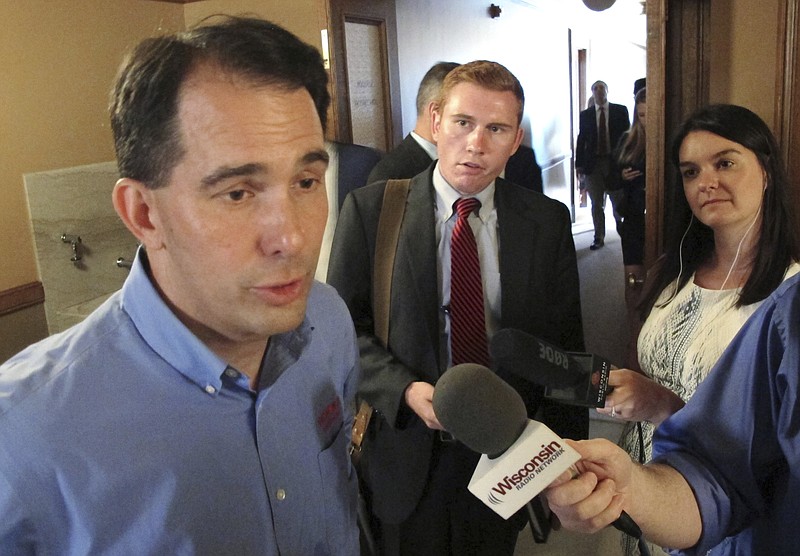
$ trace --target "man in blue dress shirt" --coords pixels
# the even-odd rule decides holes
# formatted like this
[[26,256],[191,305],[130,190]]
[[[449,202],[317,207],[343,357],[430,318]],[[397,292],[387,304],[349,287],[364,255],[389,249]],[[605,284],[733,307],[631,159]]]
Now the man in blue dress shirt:
[[578,464],[583,474],[548,490],[549,503],[567,528],[589,532],[605,527],[625,510],[642,527],[645,537],[663,546],[678,548],[689,554],[740,555],[796,554],[800,543],[800,528],[796,525],[800,510],[800,302],[800,275],[786,280],[747,322],[686,406],[661,425],[655,434],[654,463],[643,466],[632,463],[628,453],[604,440],[574,443],[585,460]]
[[312,280],[327,216],[323,127],[329,100],[326,75],[319,52],[279,27],[258,19],[231,18],[177,35],[147,40],[137,47],[120,70],[110,108],[120,174],[112,199],[119,216],[142,244],[124,287],[81,324],[32,346],[0,367],[0,550],[1,554],[220,554],[309,555],[357,553],[356,483],[347,452],[358,369],[354,331],[346,308],[333,289]]

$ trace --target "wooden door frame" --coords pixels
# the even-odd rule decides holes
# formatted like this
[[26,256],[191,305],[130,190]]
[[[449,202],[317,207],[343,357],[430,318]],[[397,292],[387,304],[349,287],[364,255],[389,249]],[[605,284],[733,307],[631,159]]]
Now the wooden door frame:
[[[669,157],[669,141],[681,120],[695,109],[709,101],[708,83],[710,46],[710,0],[647,0],[647,77],[648,81],[647,172],[647,202],[645,262],[649,268],[663,251],[666,224],[669,220],[668,191],[679,185]],[[795,182],[800,176],[800,102],[795,100],[795,91],[800,92],[800,0],[781,0],[779,8],[775,111],[773,129],[780,142],[790,175],[795,202],[800,202],[799,187]]]
[[[778,43],[774,131],[780,142],[787,165],[792,185],[800,176],[800,103],[795,100],[793,91],[800,91],[800,0],[782,0],[779,10]],[[794,187],[795,202],[798,202],[797,186]]]
[[710,0],[647,0],[647,86],[648,108],[646,134],[647,138],[646,153],[647,160],[646,179],[647,186],[646,219],[645,264],[649,268],[663,252],[666,238],[666,223],[670,221],[670,207],[667,201],[675,188],[679,186],[670,158],[670,139],[682,120],[698,107],[708,103],[709,97],[708,81],[710,48]]
[[[385,119],[387,123],[387,143],[390,149],[402,141],[402,119],[400,95],[400,82],[397,51],[396,13],[393,0],[378,1],[374,0],[363,1],[349,0],[354,3],[358,3],[358,9],[348,9],[342,0],[317,0],[320,25],[328,29],[329,55],[330,59],[329,86],[332,101],[329,115],[328,138],[348,143],[352,141],[352,130],[350,122],[350,105],[347,76],[345,33],[345,21],[378,24],[382,31],[382,39],[387,48],[382,60],[382,71],[385,89],[389,96],[389,104],[386,108]],[[388,4],[392,9],[385,9]]]

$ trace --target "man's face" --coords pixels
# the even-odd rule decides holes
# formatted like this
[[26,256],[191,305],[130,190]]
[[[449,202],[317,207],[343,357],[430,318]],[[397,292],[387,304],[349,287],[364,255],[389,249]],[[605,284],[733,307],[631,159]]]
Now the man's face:
[[201,68],[184,83],[179,101],[179,126],[185,155],[174,169],[166,187],[147,191],[154,232],[146,245],[153,276],[161,292],[185,324],[207,343],[221,342],[226,345],[265,341],[270,335],[290,330],[302,323],[327,217],[327,201],[324,178],[327,162],[321,125],[310,95],[305,89],[288,91],[273,87],[259,87],[218,70]]
[[489,90],[472,83],[461,83],[451,89],[449,97],[441,108],[434,111],[432,131],[437,147],[439,159],[438,168],[445,180],[454,188],[464,195],[473,195],[485,189],[503,170],[509,157],[516,151],[523,135],[518,123],[519,102],[512,93]]
[[595,102],[595,105],[602,105],[606,103],[607,97],[607,88],[604,82],[596,82],[592,87],[592,91]]

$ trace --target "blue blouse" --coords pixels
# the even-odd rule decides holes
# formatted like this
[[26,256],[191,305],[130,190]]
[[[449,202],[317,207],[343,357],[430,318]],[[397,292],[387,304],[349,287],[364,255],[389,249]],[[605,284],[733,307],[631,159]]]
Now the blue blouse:
[[800,546],[800,403],[798,397],[800,386],[800,275],[796,275],[783,283],[743,327],[689,403],[658,428],[653,439],[656,461],[671,465],[686,478],[698,501],[703,527],[698,545],[686,553],[702,554],[716,546],[711,554],[795,554]]

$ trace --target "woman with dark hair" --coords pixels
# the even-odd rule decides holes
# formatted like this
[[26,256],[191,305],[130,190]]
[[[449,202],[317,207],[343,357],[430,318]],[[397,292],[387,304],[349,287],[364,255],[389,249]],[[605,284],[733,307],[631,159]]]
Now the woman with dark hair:
[[612,371],[608,382],[614,388],[600,412],[628,421],[621,443],[633,457],[643,462],[651,458],[652,430],[686,403],[746,320],[782,281],[800,271],[800,246],[796,207],[778,144],[766,124],[750,110],[734,105],[712,105],[696,111],[679,129],[673,143],[672,158],[679,171],[683,190],[675,191],[670,206],[670,230],[665,252],[648,276],[640,307],[643,324],[637,340],[638,359],[642,372],[625,369]]

